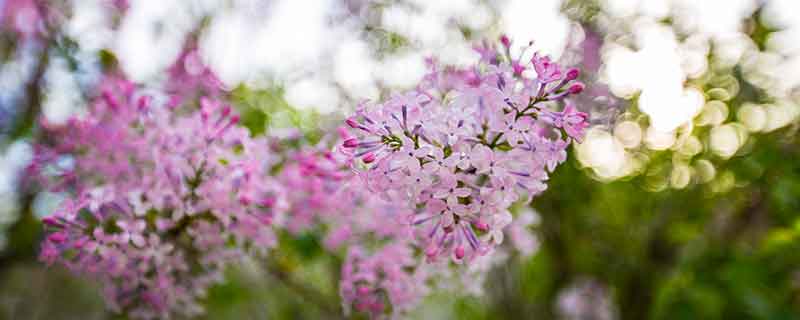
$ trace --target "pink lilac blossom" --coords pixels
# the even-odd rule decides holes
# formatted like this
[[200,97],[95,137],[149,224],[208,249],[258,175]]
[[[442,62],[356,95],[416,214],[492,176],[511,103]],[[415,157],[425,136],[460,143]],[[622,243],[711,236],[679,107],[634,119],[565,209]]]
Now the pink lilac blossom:
[[400,243],[391,243],[370,254],[360,246],[353,246],[349,251],[342,269],[342,276],[339,290],[344,303],[345,312],[349,313],[351,308],[375,318],[384,317],[388,309],[392,309],[395,316],[410,310],[424,294],[426,277],[425,268],[416,268],[418,263],[411,248]]
[[41,257],[45,262],[62,264],[75,271],[94,276],[103,282],[109,306],[138,319],[195,315],[203,311],[198,302],[208,286],[221,280],[224,266],[248,253],[264,251],[277,243],[272,228],[283,228],[290,234],[324,230],[324,247],[331,255],[345,254],[339,287],[344,311],[364,313],[373,318],[401,317],[434,287],[465,287],[477,292],[485,271],[508,255],[497,248],[508,232],[514,244],[530,248],[528,220],[512,221],[511,203],[530,200],[547,187],[548,175],[567,158],[566,147],[583,136],[587,117],[567,103],[560,112],[553,109],[583,89],[575,69],[566,70],[548,58],[538,55],[524,63],[509,56],[511,40],[501,40],[501,51],[487,42],[477,48],[482,57],[479,63],[466,69],[440,65],[429,59],[430,71],[414,91],[394,95],[382,104],[364,103],[346,126],[316,145],[290,149],[286,139],[251,138],[229,106],[215,99],[200,98],[198,107],[191,107],[196,90],[215,97],[218,87],[203,80],[208,70],[179,61],[172,75],[174,79],[190,78],[192,85],[166,88],[175,97],[162,101],[141,94],[134,84],[110,76],[85,117],[71,119],[64,128],[43,124],[54,139],[38,147],[32,172],[42,173],[42,182],[53,189],[72,192],[76,196],[46,220],[48,235],[42,246]]
[[282,187],[268,177],[272,162],[265,139],[252,139],[246,129],[237,126],[238,118],[227,105],[208,99],[200,100],[199,108],[170,106],[140,94],[133,84],[121,79],[109,78],[86,116],[73,118],[63,127],[46,126],[53,136],[48,146],[40,146],[32,171],[45,172],[62,157],[71,157],[73,165],[57,174],[47,185],[77,194],[56,212],[44,219],[48,234],[42,245],[41,259],[49,264],[59,263],[76,272],[94,277],[104,285],[105,298],[112,309],[135,318],[163,318],[175,316],[195,316],[203,311],[198,299],[202,298],[209,286],[222,280],[224,266],[250,252],[262,252],[277,243],[271,225],[284,206]]
[[171,103],[178,104],[183,100],[197,98],[197,96],[212,97],[220,96],[223,92],[223,84],[212,70],[203,61],[197,44],[197,40],[192,37],[186,41],[183,50],[177,60],[167,71],[169,78],[165,85],[165,91],[170,95]]
[[344,168],[344,163],[337,158],[336,154],[321,149],[305,148],[306,149],[287,152],[282,171],[275,176],[285,188],[292,191],[285,196],[291,210],[287,214],[286,221],[282,224],[289,232],[295,234],[309,230],[318,225],[328,222],[336,222],[343,215],[351,213],[352,205],[348,198],[341,198],[342,186],[350,175]]
[[540,218],[537,212],[529,208],[522,208],[517,214],[515,223],[510,225],[506,232],[509,235],[510,241],[515,251],[525,258],[531,256],[539,249],[539,240],[531,228],[537,226]]
[[[278,178],[287,190],[292,190],[287,196],[289,207],[287,211],[287,231],[294,233],[306,231],[321,225],[325,225],[324,247],[330,254],[345,251],[339,287],[343,310],[347,314],[360,313],[376,319],[403,318],[433,289],[455,290],[463,287],[477,288],[482,285],[483,273],[498,259],[498,255],[478,257],[466,270],[445,260],[429,262],[422,252],[425,243],[417,240],[414,226],[407,222],[407,217],[414,212],[407,203],[390,202],[385,198],[376,196],[350,167],[352,160],[339,150],[329,151],[330,139],[316,146],[289,153]],[[344,128],[340,128],[340,139],[346,140],[350,137]]]
[[[564,100],[583,91],[583,84],[575,81],[579,74],[577,69],[566,70],[546,56],[535,54],[529,64],[510,57],[506,43],[511,41],[503,41],[504,52],[487,43],[476,48],[481,57],[479,64],[467,68],[441,67],[429,60],[430,71],[414,90],[393,96],[382,103],[364,102],[345,123],[352,129],[340,148],[353,160],[353,167],[370,191],[393,203],[406,203],[413,211],[405,222],[415,226],[415,237],[424,245],[424,253],[430,262],[449,257],[454,262],[469,261],[488,253],[503,240],[503,229],[513,221],[508,207],[520,198],[528,201],[545,189],[548,176],[566,157],[566,149],[571,142],[581,139],[587,126],[587,116]],[[531,68],[538,76],[531,78],[525,76]],[[554,106],[566,104],[562,111],[553,110]]]
[[7,0],[0,4],[0,21],[8,28],[15,32],[23,38],[27,39],[44,33],[43,16],[45,12],[46,5],[42,4],[38,4],[35,0]]
[[328,141],[324,141],[318,145],[287,153],[285,163],[277,178],[286,189],[288,208],[284,225],[290,233],[303,232],[324,224],[327,230],[324,236],[324,248],[334,255],[341,250],[347,251],[341,273],[340,288],[343,310],[348,314],[354,311],[367,314],[373,318],[401,315],[414,307],[427,291],[426,280],[430,279],[415,251],[411,227],[402,221],[412,211],[406,206],[388,202],[370,192],[349,168],[347,159],[340,153],[327,150]]

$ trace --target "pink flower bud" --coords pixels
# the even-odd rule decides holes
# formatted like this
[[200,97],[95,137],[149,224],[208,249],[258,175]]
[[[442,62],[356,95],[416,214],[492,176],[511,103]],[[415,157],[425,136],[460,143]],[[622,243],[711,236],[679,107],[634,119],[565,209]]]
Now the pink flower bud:
[[584,90],[585,86],[585,85],[579,82],[573,84],[569,87],[568,92],[571,94],[578,94]]
[[106,89],[102,91],[102,97],[110,108],[115,110],[119,108],[119,103],[116,98],[110,90]]
[[463,246],[459,245],[455,250],[455,255],[457,259],[461,260],[465,255],[465,250]]
[[366,286],[359,286],[359,287],[357,290],[358,295],[364,296],[370,293],[370,288]]
[[352,128],[359,128],[360,125],[354,119],[350,118],[349,117],[346,121],[346,124]]
[[48,217],[44,217],[42,220],[43,223],[49,226],[56,227],[60,227],[62,226],[60,222],[56,221],[58,220],[50,216],[46,216]]
[[89,239],[88,237],[84,237],[74,242],[73,245],[74,248],[78,249],[82,248],[89,243]]
[[489,226],[487,223],[480,221],[474,224],[477,229],[483,232],[487,232],[489,230]]
[[374,153],[367,153],[367,154],[363,156],[362,161],[363,159],[364,163],[371,163],[375,161],[376,159],[376,157]]
[[67,240],[67,236],[66,233],[62,232],[58,232],[51,234],[48,236],[48,240],[55,243],[62,243]]
[[504,47],[509,48],[511,44],[511,42],[508,36],[506,35],[501,35],[500,40],[500,41]]
[[515,75],[520,76],[522,75],[526,68],[523,65],[516,61],[515,60],[512,64],[512,68]]
[[146,95],[144,95],[139,98],[137,102],[137,106],[139,111],[144,111],[148,109],[152,101],[152,96]]
[[569,81],[577,79],[580,73],[578,69],[576,68],[570,68],[566,73],[565,81]]
[[358,143],[358,140],[355,138],[351,138],[344,141],[343,146],[346,148],[353,148],[357,147]]

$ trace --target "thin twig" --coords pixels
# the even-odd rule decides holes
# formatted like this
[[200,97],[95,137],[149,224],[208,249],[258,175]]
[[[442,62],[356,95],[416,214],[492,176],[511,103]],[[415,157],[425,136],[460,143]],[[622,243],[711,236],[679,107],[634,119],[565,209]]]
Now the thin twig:
[[322,311],[326,313],[326,317],[330,319],[345,319],[341,314],[341,310],[338,305],[335,304],[325,297],[325,295],[318,290],[295,280],[288,271],[283,268],[278,262],[270,261],[266,263],[266,269],[271,276],[282,283],[284,286],[302,296],[303,300],[314,304]]

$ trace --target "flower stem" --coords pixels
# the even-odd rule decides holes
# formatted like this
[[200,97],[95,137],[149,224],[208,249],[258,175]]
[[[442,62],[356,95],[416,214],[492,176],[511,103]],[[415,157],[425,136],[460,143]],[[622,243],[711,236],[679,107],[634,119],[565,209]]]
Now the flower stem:
[[316,289],[293,279],[290,272],[283,265],[276,261],[268,261],[266,264],[266,270],[272,277],[282,283],[287,288],[293,291],[302,297],[302,300],[316,305],[320,310],[325,313],[328,319],[345,319],[341,314],[340,307],[327,298],[323,293]]

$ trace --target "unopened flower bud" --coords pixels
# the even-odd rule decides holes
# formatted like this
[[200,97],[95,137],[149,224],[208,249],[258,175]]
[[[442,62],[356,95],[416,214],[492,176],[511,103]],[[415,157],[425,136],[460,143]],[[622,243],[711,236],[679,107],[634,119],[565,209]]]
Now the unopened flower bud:
[[352,128],[359,128],[360,124],[359,126],[358,122],[351,118],[349,118],[345,121],[346,123],[346,124]]
[[349,138],[351,139],[348,139],[343,142],[343,146],[346,148],[354,148],[358,146],[358,139],[354,138]]
[[61,243],[65,241],[66,241],[67,237],[66,233],[62,232],[55,232],[57,233],[53,233],[48,236],[48,240],[55,243]]
[[568,81],[574,80],[577,79],[580,73],[578,69],[576,68],[570,68],[566,73],[565,80]]
[[56,221],[58,220],[50,216],[47,217],[44,217],[42,220],[43,223],[49,226],[56,227],[60,227],[62,226],[60,222]]
[[137,107],[139,111],[144,111],[148,109],[152,100],[152,96],[146,95],[140,96],[137,102]]
[[366,286],[359,286],[358,290],[358,294],[363,296],[369,294],[370,290],[370,288]]
[[568,92],[571,94],[578,94],[584,90],[585,86],[585,85],[579,82],[573,84],[569,87]]
[[489,230],[489,226],[487,223],[480,221],[474,224],[477,229],[483,232],[487,232]]
[[375,161],[376,159],[376,157],[374,153],[369,153],[365,155],[364,155],[362,159],[365,163],[371,163]]
[[511,42],[508,36],[506,35],[501,35],[500,40],[500,41],[504,47],[509,48],[511,44]]
[[455,250],[455,254],[456,258],[460,260],[461,259],[465,256],[465,250],[463,246],[459,245]]

